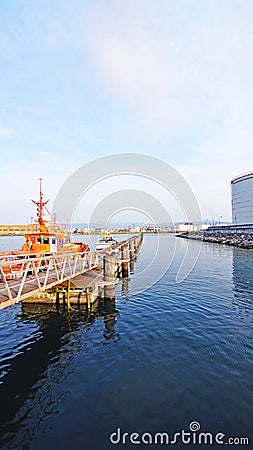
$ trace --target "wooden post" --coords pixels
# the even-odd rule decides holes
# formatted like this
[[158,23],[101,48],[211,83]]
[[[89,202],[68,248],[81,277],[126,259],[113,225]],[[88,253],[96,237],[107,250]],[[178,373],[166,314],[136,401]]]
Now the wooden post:
[[98,296],[100,300],[104,298],[104,286],[100,285],[98,289],[99,289],[98,292]]
[[144,235],[140,234],[135,238],[135,259],[137,259],[140,249],[141,244],[142,242],[143,236]]
[[112,281],[115,277],[115,256],[112,254],[105,254],[103,258],[103,264],[104,280],[107,281]]
[[104,286],[104,299],[110,300],[114,300],[116,295],[116,285],[114,284],[109,284]]
[[90,288],[88,288],[87,287],[86,292],[87,306],[89,312],[91,308],[91,295]]
[[138,252],[138,241],[136,236],[134,239],[134,254],[135,260],[137,260]]
[[135,251],[134,244],[134,240],[132,237],[129,242],[129,246],[130,252],[129,250],[130,256],[130,272],[131,274],[134,270]]
[[128,243],[124,243],[121,248],[122,266],[122,277],[128,277],[128,272],[129,254],[129,247]]
[[104,298],[107,299],[114,299],[116,294],[115,281],[115,272],[116,268],[115,266],[116,262],[115,259],[115,255],[111,254],[107,254],[103,256],[104,272],[104,281],[109,283],[105,284],[104,291]]
[[67,306],[69,310],[71,308],[70,303],[70,281],[68,278],[67,285]]
[[135,254],[135,245],[134,240],[132,237],[129,242],[130,258],[130,260],[134,260]]

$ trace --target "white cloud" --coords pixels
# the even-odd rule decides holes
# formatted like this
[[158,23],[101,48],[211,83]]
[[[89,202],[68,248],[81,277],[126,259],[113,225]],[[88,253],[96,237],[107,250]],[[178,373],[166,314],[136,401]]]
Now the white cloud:
[[[228,219],[230,218],[230,180],[236,174],[253,169],[252,151],[253,133],[253,92],[252,88],[253,70],[253,47],[252,6],[250,2],[241,3],[212,1],[208,3],[192,0],[176,2],[133,2],[129,1],[125,6],[121,4],[121,9],[117,8],[116,2],[111,2],[112,7],[97,14],[92,31],[92,47],[97,76],[110,100],[125,109],[124,122],[121,129],[122,141],[134,142],[145,151],[145,145],[152,142],[154,153],[176,166],[187,177],[201,205],[203,215],[217,215],[218,211]],[[161,154],[161,147],[168,149]]]
[[[1,33],[6,36],[5,57],[17,63],[7,66],[1,77],[3,93],[12,92],[11,101],[8,93],[1,107],[0,137],[5,140],[5,154],[8,160],[19,154],[32,156],[37,176],[56,172],[55,186],[59,173],[73,169],[90,159],[105,153],[121,151],[135,151],[161,157],[178,169],[187,177],[203,208],[203,215],[217,214],[225,209],[230,216],[230,201],[229,181],[234,175],[252,169],[253,113],[252,109],[253,49],[252,2],[232,0],[202,2],[198,0],[130,0],[126,2],[99,0],[84,6],[80,1],[74,9],[67,3],[56,12],[50,7],[44,11],[34,5],[29,11],[24,9],[25,26],[20,30],[20,19],[15,22],[16,29],[20,31],[21,40],[16,39],[16,35],[4,27]],[[67,163],[53,153],[72,155],[75,162]],[[19,169],[14,163],[7,170],[18,177]],[[46,37],[41,41],[41,33],[46,30]],[[16,67],[19,68],[20,77],[16,78]],[[15,131],[5,124],[12,124]],[[25,173],[29,177],[29,169]]]
[[[125,103],[125,107],[129,108],[128,122],[136,125],[140,132],[148,125],[148,133],[166,133],[188,127],[204,126],[208,134],[216,124],[226,123],[235,110],[243,112],[239,121],[252,119],[251,107],[253,99],[253,92],[251,88],[251,82],[253,75],[253,65],[251,56],[253,51],[253,33],[250,21],[247,20],[247,10],[224,7],[215,2],[206,10],[206,6],[193,1],[180,3],[180,8],[172,5],[168,6],[163,2],[157,2],[157,8],[153,2],[129,2],[119,11],[115,2],[111,2],[112,8],[97,14],[91,34],[93,55],[97,70],[97,76],[110,97]],[[196,17],[191,13],[196,9]]]
[[8,138],[6,139],[13,137],[15,133],[15,130],[6,126],[1,123],[0,124],[0,137],[5,138],[3,139]]

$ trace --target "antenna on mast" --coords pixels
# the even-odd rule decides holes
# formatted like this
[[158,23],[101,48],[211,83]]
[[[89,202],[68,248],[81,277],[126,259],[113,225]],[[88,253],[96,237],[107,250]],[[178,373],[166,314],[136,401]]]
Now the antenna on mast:
[[42,178],[39,178],[40,186],[40,190],[39,201],[36,201],[32,200],[33,203],[36,204],[37,208],[37,219],[40,226],[40,230],[42,233],[45,229],[45,224],[43,218],[43,211],[44,207],[46,210],[45,206],[48,202],[50,200],[48,200],[44,202],[43,199],[42,183]]

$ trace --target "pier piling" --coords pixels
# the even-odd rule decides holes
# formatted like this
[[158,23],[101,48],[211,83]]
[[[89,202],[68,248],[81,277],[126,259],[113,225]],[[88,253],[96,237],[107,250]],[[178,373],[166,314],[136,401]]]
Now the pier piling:
[[116,263],[115,254],[113,253],[109,254],[104,255],[103,260],[104,277],[104,281],[112,281],[115,277],[115,269]]
[[123,278],[128,277],[129,273],[128,269],[129,259],[129,247],[128,243],[124,243],[126,244],[123,244],[121,249],[122,263],[122,276]]
[[105,284],[104,289],[104,298],[107,299],[114,299],[116,294],[116,288],[115,286],[116,282],[115,278],[116,272],[116,266],[117,268],[115,255],[112,251],[112,253],[104,255],[103,259],[104,279]]

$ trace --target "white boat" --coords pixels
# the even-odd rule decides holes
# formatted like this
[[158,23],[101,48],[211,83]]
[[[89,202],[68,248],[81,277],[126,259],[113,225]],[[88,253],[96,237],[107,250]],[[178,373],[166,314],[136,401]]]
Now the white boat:
[[104,237],[100,237],[98,241],[96,242],[95,247],[97,251],[100,251],[109,248],[113,245],[118,243],[117,239],[116,241],[112,236],[102,236]]

